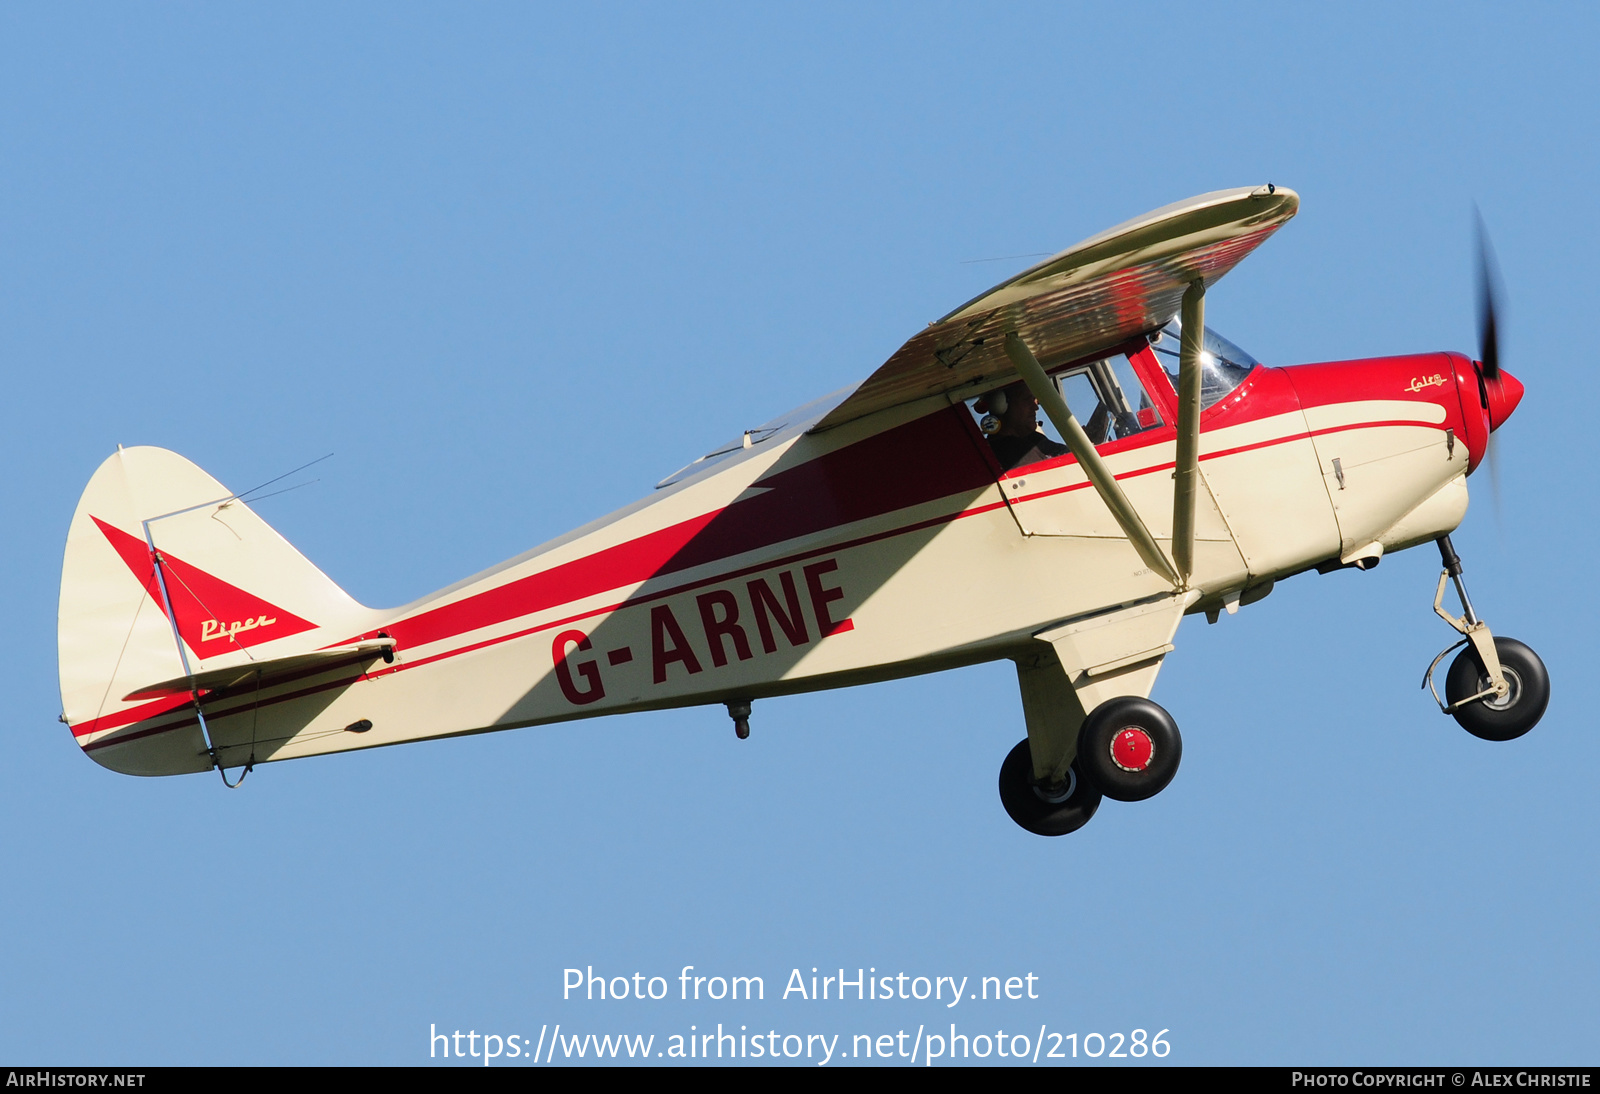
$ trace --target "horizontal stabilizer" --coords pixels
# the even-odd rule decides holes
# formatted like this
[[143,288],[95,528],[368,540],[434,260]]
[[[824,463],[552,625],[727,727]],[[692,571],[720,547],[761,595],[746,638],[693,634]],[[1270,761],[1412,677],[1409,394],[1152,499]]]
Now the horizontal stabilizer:
[[392,658],[394,639],[386,638],[340,646],[243,665],[199,672],[192,677],[179,677],[143,687],[124,696],[124,702],[153,699],[198,691],[206,695],[219,696],[236,688],[248,689],[281,683],[295,676],[321,672],[343,665]]

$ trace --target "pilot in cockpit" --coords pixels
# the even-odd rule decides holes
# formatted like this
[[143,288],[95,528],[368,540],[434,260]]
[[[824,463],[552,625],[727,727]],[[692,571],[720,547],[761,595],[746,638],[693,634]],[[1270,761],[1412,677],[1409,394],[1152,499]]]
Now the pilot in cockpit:
[[[1007,470],[1064,454],[1068,451],[1066,446],[1051,439],[1039,430],[1037,419],[1039,404],[1024,382],[1019,381],[985,396],[980,407],[988,412],[983,421],[983,430],[993,453],[1003,468]],[[1109,417],[1102,403],[1091,416],[1084,428],[1091,442],[1097,444],[1104,440]]]

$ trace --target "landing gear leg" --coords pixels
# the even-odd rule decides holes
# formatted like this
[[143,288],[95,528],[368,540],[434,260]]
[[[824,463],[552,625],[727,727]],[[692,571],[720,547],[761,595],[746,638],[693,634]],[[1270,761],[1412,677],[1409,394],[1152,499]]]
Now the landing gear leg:
[[1028,735],[1007,756],[1000,771],[999,792],[1008,815],[1022,828],[1038,835],[1055,836],[1071,833],[1087,823],[1099,807],[1102,795],[1097,785],[1082,776],[1074,760],[1079,730],[1084,718],[1082,707],[1053,649],[1042,642],[1031,653],[1015,659]]
[[[1549,678],[1542,662],[1529,647],[1511,638],[1496,638],[1476,615],[1462,580],[1463,568],[1447,534],[1437,540],[1443,567],[1434,603],[1434,611],[1465,638],[1440,652],[1428,669],[1422,685],[1429,687],[1444,713],[1450,714],[1470,733],[1483,739],[1505,741],[1524,735],[1540,720],[1549,700]],[[1433,674],[1444,657],[1463,646],[1446,676],[1446,697],[1441,699],[1433,682]],[[1447,583],[1453,583],[1464,613],[1459,617],[1450,615],[1442,606]]]

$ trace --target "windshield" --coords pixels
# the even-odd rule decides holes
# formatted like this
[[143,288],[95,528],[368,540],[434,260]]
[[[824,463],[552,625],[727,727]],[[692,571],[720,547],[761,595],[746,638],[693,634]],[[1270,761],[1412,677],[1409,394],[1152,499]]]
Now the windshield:
[[[1255,358],[1224,337],[1207,327],[1204,335],[1202,361],[1201,401],[1202,409],[1209,407],[1235,390],[1259,363]],[[1181,321],[1175,318],[1152,337],[1152,348],[1158,354],[1176,389],[1178,376]]]

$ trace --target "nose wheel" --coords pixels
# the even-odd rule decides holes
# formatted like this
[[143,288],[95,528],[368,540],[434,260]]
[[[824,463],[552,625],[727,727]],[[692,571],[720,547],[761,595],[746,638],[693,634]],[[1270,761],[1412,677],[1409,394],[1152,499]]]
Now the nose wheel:
[[[1461,578],[1463,569],[1447,535],[1437,540],[1444,568],[1435,597],[1434,611],[1465,638],[1444,650],[1432,662],[1422,684],[1430,689],[1443,712],[1451,715],[1468,732],[1484,740],[1507,741],[1521,736],[1533,728],[1543,715],[1549,701],[1550,687],[1547,669],[1532,649],[1515,639],[1492,636],[1486,624],[1477,618]],[[1459,617],[1449,614],[1442,606],[1447,583],[1453,583],[1464,612]],[[1435,672],[1445,657],[1460,649],[1446,674],[1444,698],[1440,697],[1433,681]]]
[[1515,639],[1499,637],[1494,642],[1502,676],[1507,686],[1504,694],[1497,693],[1475,649],[1463,649],[1452,663],[1446,677],[1445,691],[1450,711],[1457,722],[1474,736],[1490,741],[1508,741],[1526,734],[1540,719],[1549,701],[1550,685],[1545,666],[1534,651]]

